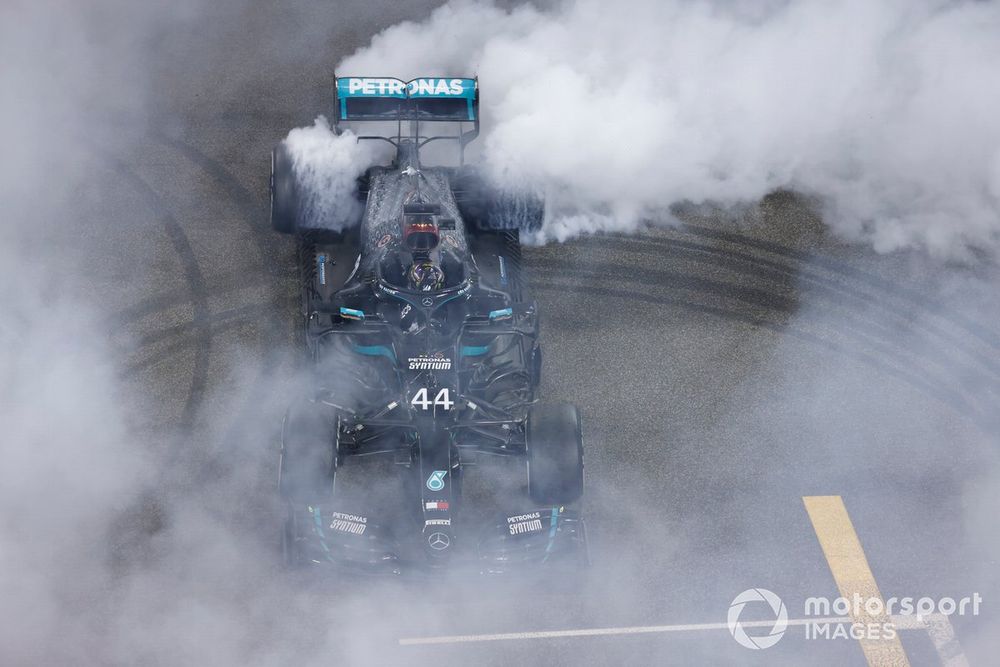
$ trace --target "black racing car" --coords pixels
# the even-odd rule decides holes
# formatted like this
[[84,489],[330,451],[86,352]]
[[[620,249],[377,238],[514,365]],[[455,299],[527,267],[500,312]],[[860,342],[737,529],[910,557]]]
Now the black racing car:
[[[387,141],[395,146],[395,159],[387,166],[371,167],[358,182],[356,195],[364,204],[361,220],[310,220],[306,186],[285,143],[272,153],[271,220],[276,231],[298,235],[305,339],[314,383],[287,411],[282,428],[279,488],[288,508],[282,543],[288,565],[333,564],[382,573],[468,564],[485,573],[586,561],[585,529],[578,507],[583,489],[583,453],[580,416],[573,405],[539,403],[541,361],[536,304],[528,299],[521,271],[519,230],[540,226],[544,208],[537,198],[492,188],[469,167],[422,167],[419,149],[432,140],[455,140],[464,162],[464,148],[478,133],[478,87],[476,79],[373,79],[336,77],[335,133],[344,121],[394,122],[396,136],[360,137]],[[511,493],[487,499],[488,508],[471,509],[467,469],[492,462],[522,462],[520,482]],[[379,486],[399,483],[377,475],[348,497],[341,493],[352,462],[364,458],[386,460],[399,474],[404,502],[385,507]],[[453,122],[460,130],[455,136],[423,136],[420,129]]]

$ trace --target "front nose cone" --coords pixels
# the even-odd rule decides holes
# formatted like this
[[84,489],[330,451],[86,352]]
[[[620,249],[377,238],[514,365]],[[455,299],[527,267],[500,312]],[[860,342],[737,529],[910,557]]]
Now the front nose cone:
[[444,562],[450,555],[453,546],[454,538],[450,530],[450,526],[442,525],[426,525],[423,533],[424,539],[424,549],[432,564]]

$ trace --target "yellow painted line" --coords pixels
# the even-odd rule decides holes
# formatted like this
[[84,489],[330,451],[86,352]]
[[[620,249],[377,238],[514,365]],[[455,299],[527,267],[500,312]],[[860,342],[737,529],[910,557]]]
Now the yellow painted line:
[[[806,496],[803,501],[835,581],[842,597],[851,602],[850,614],[855,624],[883,624],[892,622],[885,612],[885,605],[859,540],[843,502],[840,496]],[[873,667],[907,667],[909,663],[897,634],[891,639],[882,638],[879,632],[879,639],[860,638],[859,642],[869,665]],[[870,604],[871,608],[883,610],[878,614],[872,614],[865,609],[865,601],[877,597],[883,604]],[[855,609],[854,600],[861,600]]]

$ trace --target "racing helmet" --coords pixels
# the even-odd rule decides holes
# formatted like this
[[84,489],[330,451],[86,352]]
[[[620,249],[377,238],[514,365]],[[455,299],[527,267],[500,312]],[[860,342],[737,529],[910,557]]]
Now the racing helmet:
[[403,240],[406,247],[410,250],[416,252],[428,252],[436,248],[439,243],[439,235],[438,226],[434,221],[433,217],[421,215],[404,215]]
[[444,284],[445,277],[443,271],[440,266],[429,260],[415,261],[407,273],[411,288],[420,291],[438,291]]

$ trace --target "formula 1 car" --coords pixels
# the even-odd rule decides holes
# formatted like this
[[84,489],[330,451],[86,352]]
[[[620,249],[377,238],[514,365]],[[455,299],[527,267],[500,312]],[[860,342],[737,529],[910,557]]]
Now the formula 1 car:
[[[479,134],[478,80],[425,78],[408,81],[335,76],[334,133],[342,134],[342,122],[391,123],[395,135],[357,137],[391,143],[395,156],[390,165],[370,167],[357,182],[359,220],[321,220],[305,203],[311,194],[286,143],[272,152],[271,219],[274,230],[298,236],[304,333],[313,381],[305,396],[288,409],[282,427],[279,490],[287,509],[282,542],[287,565],[332,564],[367,572],[399,574],[406,571],[465,566],[487,574],[586,562],[585,527],[578,508],[584,484],[581,422],[576,406],[539,402],[541,355],[536,304],[528,299],[522,273],[519,231],[540,226],[545,207],[538,197],[495,187],[464,162],[465,146]],[[467,469],[490,460],[520,463],[519,493],[489,501],[486,511],[470,509]],[[390,461],[402,482],[403,506],[379,507],[379,485],[395,482],[375,478],[351,499],[341,493],[350,462],[364,458]],[[420,150],[431,141],[455,141],[459,148],[459,167],[422,166]],[[459,134],[424,136],[421,128],[457,126]]]

